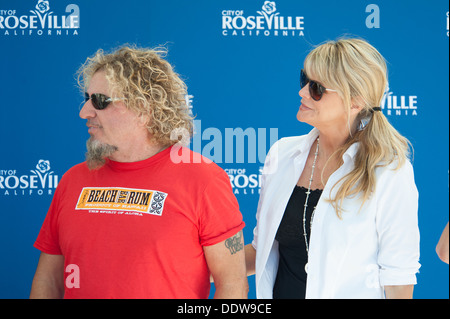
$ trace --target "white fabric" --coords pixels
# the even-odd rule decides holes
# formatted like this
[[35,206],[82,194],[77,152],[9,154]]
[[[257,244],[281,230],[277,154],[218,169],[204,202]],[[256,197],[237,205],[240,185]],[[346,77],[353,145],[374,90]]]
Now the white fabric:
[[[378,168],[376,172],[376,189],[360,210],[361,202],[355,198],[344,200],[343,205],[345,212],[340,220],[331,204],[326,201],[334,184],[353,169],[358,144],[353,144],[343,156],[343,165],[330,176],[317,206],[311,233],[306,298],[384,298],[383,286],[416,284],[416,274],[419,269],[418,191],[415,185],[412,165],[408,160],[399,170],[392,170],[397,166],[395,162],[386,167]],[[308,135],[284,138],[273,145],[267,156],[263,172],[260,197],[257,212],[257,225],[254,230],[253,246],[256,250],[256,288],[257,298],[272,298],[273,288],[277,273],[279,259],[278,246],[275,236],[291,194],[304,168],[311,146],[319,134],[318,129],[313,129]],[[334,187],[333,194],[338,189]]]

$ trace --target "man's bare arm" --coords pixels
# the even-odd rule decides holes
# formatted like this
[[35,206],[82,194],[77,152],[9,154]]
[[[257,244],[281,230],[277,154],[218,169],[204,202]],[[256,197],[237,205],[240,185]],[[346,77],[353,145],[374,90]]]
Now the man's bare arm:
[[216,290],[214,297],[216,299],[246,299],[248,294],[248,283],[246,273],[244,246],[244,240],[242,230],[240,232],[220,243],[210,246],[204,246],[205,257],[210,271],[215,284]]
[[252,245],[253,244],[246,244],[244,248],[245,252],[247,274],[247,276],[250,276],[255,274],[255,267],[256,251]]
[[52,255],[44,253],[41,253],[39,261],[32,284],[30,295],[30,299],[58,299],[63,298],[64,294],[64,256],[60,255]]

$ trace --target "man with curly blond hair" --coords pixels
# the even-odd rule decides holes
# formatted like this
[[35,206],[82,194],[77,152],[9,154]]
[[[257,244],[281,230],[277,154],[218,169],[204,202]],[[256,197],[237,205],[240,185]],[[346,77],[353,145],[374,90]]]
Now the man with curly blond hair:
[[244,223],[227,175],[220,167],[208,160],[188,162],[171,161],[171,155],[178,152],[188,153],[192,158],[201,156],[179,145],[178,141],[192,135],[193,121],[185,101],[186,86],[164,57],[165,50],[124,46],[108,54],[100,50],[81,67],[78,73],[80,87],[85,93],[85,103],[80,112],[80,117],[86,120],[90,137],[87,143],[86,161],[71,168],[60,181],[48,213],[35,244],[41,253],[30,296],[34,298],[208,298],[210,290],[210,274],[215,283],[215,298],[246,298],[248,291],[242,233]]

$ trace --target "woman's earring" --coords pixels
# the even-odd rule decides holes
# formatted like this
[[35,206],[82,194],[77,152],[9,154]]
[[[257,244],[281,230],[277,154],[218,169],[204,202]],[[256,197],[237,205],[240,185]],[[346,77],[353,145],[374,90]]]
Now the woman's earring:
[[358,126],[358,131],[360,131],[364,129],[370,121],[372,117],[372,113],[369,113],[369,115],[361,119],[361,120]]

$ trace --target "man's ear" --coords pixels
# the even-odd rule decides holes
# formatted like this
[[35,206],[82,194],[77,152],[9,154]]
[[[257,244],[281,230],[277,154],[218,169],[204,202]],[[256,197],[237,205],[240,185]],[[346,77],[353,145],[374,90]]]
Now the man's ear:
[[150,115],[145,114],[141,114],[139,117],[139,124],[142,126],[148,126],[148,125],[150,121]]
[[[145,113],[146,112],[140,112],[138,113],[139,125],[144,127],[148,127],[150,124],[152,120],[152,115],[153,109],[150,109],[150,111]],[[143,109],[145,110],[146,108],[144,107]]]

